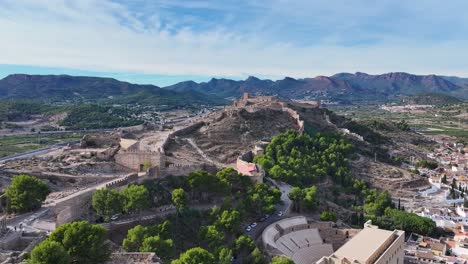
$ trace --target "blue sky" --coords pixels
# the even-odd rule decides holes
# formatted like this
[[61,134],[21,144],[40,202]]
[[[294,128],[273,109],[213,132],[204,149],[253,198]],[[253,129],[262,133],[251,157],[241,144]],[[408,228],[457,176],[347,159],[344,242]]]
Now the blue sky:
[[88,75],[111,77],[137,83],[150,83],[162,86],[185,80],[206,81],[213,77],[240,79],[253,75],[263,78],[279,79],[288,76],[299,78],[359,71],[377,74],[386,72],[403,71],[419,74],[435,74],[468,76],[468,16],[464,15],[468,7],[468,0],[352,0],[239,0],[235,1],[203,0],[125,0],[0,0],[0,78],[12,73]]

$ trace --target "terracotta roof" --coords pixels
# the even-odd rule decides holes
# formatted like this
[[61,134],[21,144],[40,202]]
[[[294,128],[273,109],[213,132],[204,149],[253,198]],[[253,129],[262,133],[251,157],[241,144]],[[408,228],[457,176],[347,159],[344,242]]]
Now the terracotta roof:
[[434,256],[432,252],[430,251],[427,252],[423,251],[417,251],[416,255],[418,258],[429,259],[433,259]]
[[440,251],[444,251],[445,247],[446,247],[445,244],[438,242],[435,242],[431,243],[431,249],[433,250]]
[[452,248],[456,247],[457,243],[454,241],[446,241],[445,243],[451,248]]
[[237,162],[237,171],[242,174],[245,175],[249,176],[253,176],[253,172],[257,172],[258,170],[257,165],[253,163],[241,162]]

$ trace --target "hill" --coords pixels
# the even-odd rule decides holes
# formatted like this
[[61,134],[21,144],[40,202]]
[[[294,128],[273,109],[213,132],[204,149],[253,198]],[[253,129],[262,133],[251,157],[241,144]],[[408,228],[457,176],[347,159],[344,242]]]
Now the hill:
[[12,74],[0,80],[0,99],[32,99],[50,102],[79,102],[96,101],[125,104],[130,103],[137,103],[147,105],[157,105],[171,108],[174,107],[196,105],[223,104],[225,101],[215,96],[207,96],[196,91],[180,92],[163,89],[153,85],[138,85],[120,81],[111,78],[91,77],[81,77],[65,75],[38,75]]
[[257,95],[273,95],[284,98],[293,99],[324,99],[338,101],[346,103],[351,102],[379,102],[391,100],[399,97],[424,94],[437,94],[455,96],[464,99],[468,99],[468,82],[465,83],[463,78],[438,76],[434,75],[416,75],[405,73],[390,73],[378,75],[371,75],[359,72],[354,74],[348,73],[340,73],[329,77],[325,76],[318,76],[314,78],[295,79],[288,77],[278,81],[262,80],[255,77],[250,77],[245,80],[236,81],[227,79],[212,79],[208,82],[196,83],[191,81],[178,83],[164,88],[176,91],[183,91],[196,90],[211,95],[217,95],[223,97],[238,97],[245,92]]

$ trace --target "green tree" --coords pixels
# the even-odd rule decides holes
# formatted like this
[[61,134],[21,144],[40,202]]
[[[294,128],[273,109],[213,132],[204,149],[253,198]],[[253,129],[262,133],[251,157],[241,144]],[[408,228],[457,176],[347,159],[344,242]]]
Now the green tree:
[[222,247],[219,251],[217,259],[217,263],[220,264],[230,264],[232,263],[231,259],[233,256],[233,254],[232,250],[226,247]]
[[164,240],[158,236],[151,236],[144,239],[142,244],[140,248],[140,252],[154,252],[160,257],[164,259],[169,259],[174,253],[174,244],[172,240],[173,239],[168,239]]
[[92,201],[92,205],[97,214],[104,217],[105,221],[109,221],[111,216],[115,214],[123,211],[125,203],[125,197],[117,190],[111,190],[104,188],[98,190],[93,194]]
[[170,263],[175,264],[213,264],[215,263],[215,259],[213,255],[211,253],[204,249],[199,247],[195,247],[188,250],[180,255],[179,259],[175,260],[174,260]]
[[128,252],[136,252],[141,246],[145,238],[148,237],[149,233],[147,228],[140,225],[138,225],[128,230],[127,235],[127,236],[123,241],[122,247]]
[[314,186],[307,188],[303,189],[304,195],[303,202],[305,207],[310,210],[315,209],[318,203],[317,198],[317,190],[316,186]]
[[279,256],[276,256],[272,258],[271,264],[294,264],[294,261],[288,258]]
[[388,192],[386,191],[378,193],[376,189],[371,189],[368,193],[368,194],[366,198],[364,209],[366,213],[367,214],[371,216],[381,216],[384,212],[387,207],[392,207],[392,203],[391,198]]
[[73,263],[85,263],[94,264],[103,263],[110,258],[110,250],[107,242],[106,229],[100,225],[93,225],[85,221],[81,221],[79,222],[67,223],[60,226],[53,232],[49,236],[48,240],[58,242],[63,246],[70,256]]
[[228,182],[222,182],[216,177],[212,175],[206,171],[201,170],[199,171],[194,171],[189,174],[187,178],[187,182],[192,192],[197,194],[197,196],[201,198],[205,198],[206,194],[211,193],[221,193],[229,191],[230,187]]
[[434,221],[428,218],[422,217],[415,214],[406,212],[398,209],[386,208],[384,216],[376,218],[376,223],[383,228],[390,230],[398,229],[403,230],[408,233],[416,233],[424,235],[434,235],[437,229],[436,225]]
[[28,263],[31,264],[66,264],[70,263],[70,256],[61,244],[55,241],[45,240],[33,249],[31,253],[31,257]]
[[179,213],[186,209],[188,202],[188,198],[185,192],[182,188],[177,188],[179,189],[174,189],[172,192],[172,202],[176,208],[177,212]]
[[292,187],[288,195],[289,197],[293,202],[293,210],[297,212],[300,212],[300,205],[304,198],[304,194],[301,188],[299,187]]
[[269,213],[269,214],[273,213],[275,209],[275,205],[281,203],[281,192],[278,188],[270,189],[267,184],[256,184],[251,188],[249,188],[245,202],[248,210],[253,213],[258,214],[259,212],[264,213]]
[[332,211],[327,210],[323,212],[322,213],[320,216],[320,220],[323,221],[330,221],[335,222],[336,220],[336,214]]
[[230,264],[233,262],[231,261],[232,255],[232,250],[226,247],[222,247],[219,251],[218,256],[218,264]]
[[255,248],[248,257],[245,262],[245,263],[250,264],[266,264],[267,262],[266,258],[258,248]]
[[244,252],[249,252],[249,253],[254,250],[256,246],[254,242],[249,236],[245,235],[240,235],[234,242],[234,248],[237,253]]
[[210,247],[208,248],[214,249],[220,245],[221,245],[224,239],[224,234],[218,230],[217,230],[216,226],[212,225],[208,225],[210,226],[202,226],[200,229],[199,236],[202,241]]
[[215,225],[229,232],[234,233],[239,230],[238,229],[242,219],[240,214],[239,211],[235,210],[229,211],[230,210],[225,210],[219,215]]
[[150,205],[150,199],[148,190],[143,186],[141,185],[131,185],[131,186],[124,188],[122,193],[125,198],[125,205],[124,209],[127,211],[136,211],[138,212],[149,207]]
[[27,175],[22,175],[14,176],[10,185],[6,188],[5,194],[7,201],[8,211],[12,212],[21,213],[33,210],[41,207],[42,203],[50,192],[50,190],[46,183],[34,177]]
[[237,171],[230,167],[227,167],[217,172],[216,176],[219,180],[222,183],[230,187],[232,191],[246,191],[252,184],[251,180],[247,177],[243,175],[238,173]]

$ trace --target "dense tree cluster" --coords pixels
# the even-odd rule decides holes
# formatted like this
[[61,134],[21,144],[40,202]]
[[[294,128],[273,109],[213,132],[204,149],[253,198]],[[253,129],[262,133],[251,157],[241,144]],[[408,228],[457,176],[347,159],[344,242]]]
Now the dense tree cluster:
[[41,104],[43,103],[27,100],[0,100],[0,122],[5,121],[17,121],[28,118],[30,115],[37,114],[45,114],[52,113],[60,109],[60,107],[55,107],[48,104]]
[[30,263],[39,264],[52,264],[83,263],[96,264],[103,263],[108,260],[111,252],[107,240],[106,230],[101,225],[92,225],[84,221],[76,222],[64,224],[60,226],[44,241],[34,248],[31,254]]
[[348,173],[348,164],[346,156],[352,151],[352,145],[345,142],[344,139],[337,135],[316,133],[313,137],[307,134],[300,134],[295,131],[291,130],[274,137],[271,142],[267,147],[264,155],[255,156],[255,161],[261,165],[272,178],[281,180],[296,186],[307,186],[316,182],[329,176],[336,182],[341,184],[345,184],[350,181],[350,177]]
[[420,167],[429,168],[427,169],[432,169],[432,170],[437,168],[438,167],[438,163],[434,161],[426,160],[421,160],[416,163],[416,166]]
[[[160,225],[146,227],[138,226],[128,231],[127,237],[123,242],[123,248],[128,251],[152,251],[167,261],[173,258],[176,252],[183,252],[172,263],[204,263],[231,263],[234,255],[241,263],[266,263],[265,257],[248,236],[242,236],[241,227],[242,220],[249,216],[258,217],[262,214],[274,212],[277,204],[281,202],[281,193],[278,189],[265,184],[253,184],[249,178],[238,173],[233,168],[225,168],[213,175],[205,171],[194,171],[186,177],[175,177],[165,180],[166,185],[161,189],[169,190],[172,202],[178,214],[167,216],[172,224],[166,224],[164,229]],[[221,202],[220,206],[214,206],[210,211],[200,211],[190,208],[187,202],[195,200],[201,202]],[[163,236],[161,229],[166,230]]]
[[255,214],[259,212],[271,214],[275,211],[275,205],[281,203],[281,191],[276,188],[270,189],[267,184],[255,184],[254,186],[248,189],[247,196],[244,202],[247,211]]
[[159,225],[149,226],[145,227],[140,225],[134,227],[128,231],[127,236],[123,241],[122,245],[125,250],[129,252],[154,252],[160,257],[164,259],[168,259],[172,257],[175,249],[173,241],[170,237],[170,225],[171,225],[169,221],[165,221]]
[[33,210],[41,207],[42,203],[50,192],[48,185],[44,182],[40,180],[35,177],[27,175],[20,175],[13,177],[11,184],[6,188],[5,195],[7,199],[7,210],[10,212],[21,213]]
[[320,216],[320,220],[323,221],[329,221],[336,222],[337,218],[336,219],[336,214],[332,211],[327,210],[323,212],[322,212]]
[[70,256],[61,243],[54,241],[49,240],[45,240],[45,241],[41,243],[32,250],[30,260],[27,262],[30,264],[67,264],[71,263]]
[[126,108],[83,104],[71,107],[65,119],[61,121],[61,125],[65,126],[69,129],[88,129],[111,128],[132,126],[140,124],[143,122],[132,117],[131,112]]
[[102,216],[106,222],[109,221],[111,216],[115,214],[120,213],[123,211],[125,203],[125,198],[122,193],[117,190],[112,190],[104,188],[98,190],[93,194],[92,201],[92,205],[98,215]]
[[97,190],[93,195],[92,200],[92,205],[97,214],[103,217],[105,221],[109,221],[111,216],[118,213],[125,212],[139,212],[142,210],[150,207],[150,198],[149,193],[145,186],[141,185],[132,185],[125,188],[121,191],[107,189],[105,188]]
[[198,264],[202,263],[207,264],[214,264],[215,262],[215,258],[213,254],[204,249],[199,247],[195,247],[188,250],[180,255],[179,259],[174,260],[170,263],[173,264]]
[[314,210],[318,203],[317,187],[313,186],[311,187],[305,188],[295,187],[291,188],[289,195],[289,197],[293,202],[293,210],[297,212],[301,212],[301,208],[305,208],[309,210]]
[[389,207],[385,209],[385,213],[380,217],[376,217],[375,223],[381,227],[390,230],[398,229],[403,230],[408,233],[412,233],[412,232],[424,235],[430,235],[435,233],[437,228],[435,222],[431,219],[419,216],[415,214],[406,212],[401,210],[395,209]]
[[179,213],[187,208],[188,198],[185,192],[182,188],[177,188],[179,189],[174,189],[172,192],[172,201],[178,213]]

